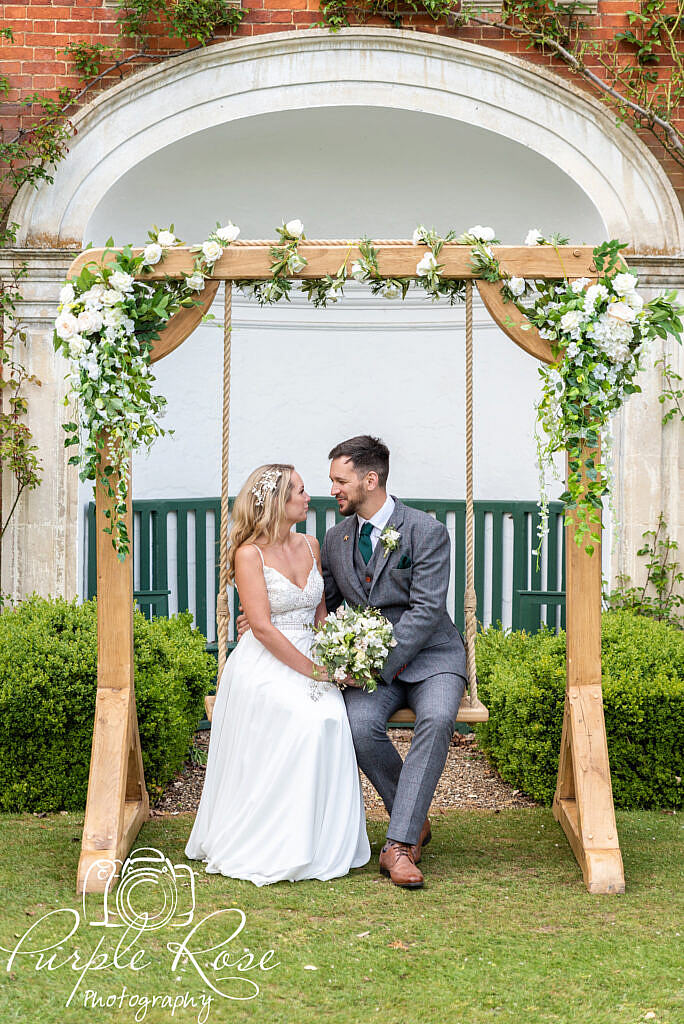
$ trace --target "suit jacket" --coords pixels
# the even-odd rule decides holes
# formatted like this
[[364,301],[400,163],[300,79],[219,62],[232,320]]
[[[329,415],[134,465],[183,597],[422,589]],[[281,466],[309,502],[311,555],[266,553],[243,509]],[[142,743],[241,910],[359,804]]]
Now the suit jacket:
[[466,658],[462,639],[447,612],[446,599],[450,575],[450,539],[445,526],[426,513],[413,509],[394,498],[395,506],[389,523],[401,534],[397,549],[385,555],[381,549],[375,559],[369,593],[365,593],[354,564],[354,546],[356,542],[356,517],[344,519],[326,533],[321,552],[327,611],[334,611],[344,601],[353,606],[375,606],[392,622],[397,646],[391,650],[380,677],[387,683],[397,676],[403,682],[416,682],[436,674],[453,673],[467,679]]

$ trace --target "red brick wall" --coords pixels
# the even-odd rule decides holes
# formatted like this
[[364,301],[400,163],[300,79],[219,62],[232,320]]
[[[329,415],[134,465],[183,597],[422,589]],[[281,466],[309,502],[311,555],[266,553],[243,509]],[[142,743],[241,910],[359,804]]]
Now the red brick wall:
[[[25,4],[6,4],[0,10],[0,24],[10,26],[14,34],[15,44],[7,44],[1,39],[3,72],[11,79],[12,91],[3,105],[2,124],[10,132],[18,123],[17,99],[34,90],[55,94],[60,86],[78,88],[79,82],[73,71],[73,66],[59,50],[70,42],[83,40],[117,46],[121,43],[116,26],[117,10],[100,0],[34,0]],[[558,58],[527,49],[526,39],[514,39],[497,29],[478,26],[455,29],[433,22],[429,17],[407,14],[403,27],[454,37],[517,55],[528,61],[546,66],[580,84]],[[306,28],[320,20],[318,0],[243,0],[250,11],[240,26],[237,36],[251,36],[270,32]],[[615,32],[627,26],[626,12],[638,6],[637,0],[600,0],[598,14],[584,16],[591,25],[591,35],[612,39]],[[684,170],[669,159],[649,133],[643,133],[644,140],[664,166],[684,206]],[[105,88],[149,61],[143,60],[129,64],[109,76],[98,88]],[[161,52],[183,48],[179,41],[166,38],[159,31],[151,44]],[[388,26],[383,19],[375,18],[366,23]],[[684,125],[684,109],[678,122]],[[127,56],[135,51],[129,50],[122,55]]]

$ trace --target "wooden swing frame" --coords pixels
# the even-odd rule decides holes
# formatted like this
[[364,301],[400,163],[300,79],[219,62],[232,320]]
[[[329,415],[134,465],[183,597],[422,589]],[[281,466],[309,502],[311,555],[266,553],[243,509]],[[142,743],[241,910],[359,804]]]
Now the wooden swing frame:
[[[145,784],[135,699],[133,647],[133,562],[130,556],[121,563],[104,528],[107,499],[99,482],[96,487],[98,668],[96,702],[87,800],[77,878],[77,892],[102,892],[111,882],[111,863],[121,867],[149,813],[149,800]],[[567,680],[558,776],[552,811],[568,838],[590,893],[623,893],[626,886],[615,820],[601,689],[601,556],[599,543],[590,557],[575,541],[573,525],[566,522],[566,580]],[[181,310],[171,318],[153,346],[152,361],[157,362],[180,345],[191,334],[213,302],[221,281],[271,278],[271,240],[235,242],[224,250],[194,307]],[[442,276],[466,280],[469,294],[473,281],[494,322],[518,345],[536,358],[549,363],[553,361],[550,343],[539,336],[513,304],[504,302],[499,284],[480,281],[472,269],[470,248],[446,243],[440,253]],[[503,269],[512,275],[530,279],[597,278],[591,247],[500,247],[493,249]],[[336,274],[343,258],[350,264],[360,255],[356,244],[336,241],[302,241],[299,251],[307,257],[307,267],[292,279],[316,278]],[[382,277],[416,277],[417,255],[425,251],[406,240],[375,242]],[[138,276],[147,281],[181,277],[192,272],[194,256],[187,247],[170,249],[163,263]],[[112,251],[90,249],[80,254],[70,266],[68,278],[76,278],[85,265],[114,259]],[[127,527],[132,537],[131,485],[129,485]]]

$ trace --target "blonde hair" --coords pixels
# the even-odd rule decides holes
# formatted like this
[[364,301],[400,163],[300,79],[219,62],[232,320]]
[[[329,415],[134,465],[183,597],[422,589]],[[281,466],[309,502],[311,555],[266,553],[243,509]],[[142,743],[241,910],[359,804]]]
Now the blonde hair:
[[254,470],[243,485],[234,502],[232,513],[232,526],[229,539],[228,562],[228,579],[232,584],[235,573],[235,556],[238,548],[245,544],[252,543],[261,537],[265,537],[268,543],[274,543],[285,515],[285,506],[289,498],[292,485],[291,477],[294,466],[290,464],[265,464]]

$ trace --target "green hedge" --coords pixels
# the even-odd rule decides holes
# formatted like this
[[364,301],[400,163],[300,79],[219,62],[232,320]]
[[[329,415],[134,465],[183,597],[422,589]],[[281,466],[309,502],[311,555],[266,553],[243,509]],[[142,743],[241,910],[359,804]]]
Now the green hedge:
[[[622,808],[682,808],[684,786],[680,783],[684,767],[684,632],[678,628],[626,612],[606,612],[602,619],[602,657],[603,699],[615,806]],[[536,799],[549,806],[555,792],[565,692],[565,634],[546,631],[535,634],[505,633],[492,627],[477,636],[478,693],[490,710],[490,722],[476,726],[479,743],[502,777]]]
[[[0,615],[0,811],[34,811],[75,810],[85,807],[95,705],[97,648],[95,599],[80,605],[60,599],[33,598]],[[184,763],[196,725],[203,715],[203,699],[215,681],[216,661],[205,651],[205,638],[192,627],[190,613],[150,622],[137,610],[134,617],[136,699],[146,784],[152,799]]]

